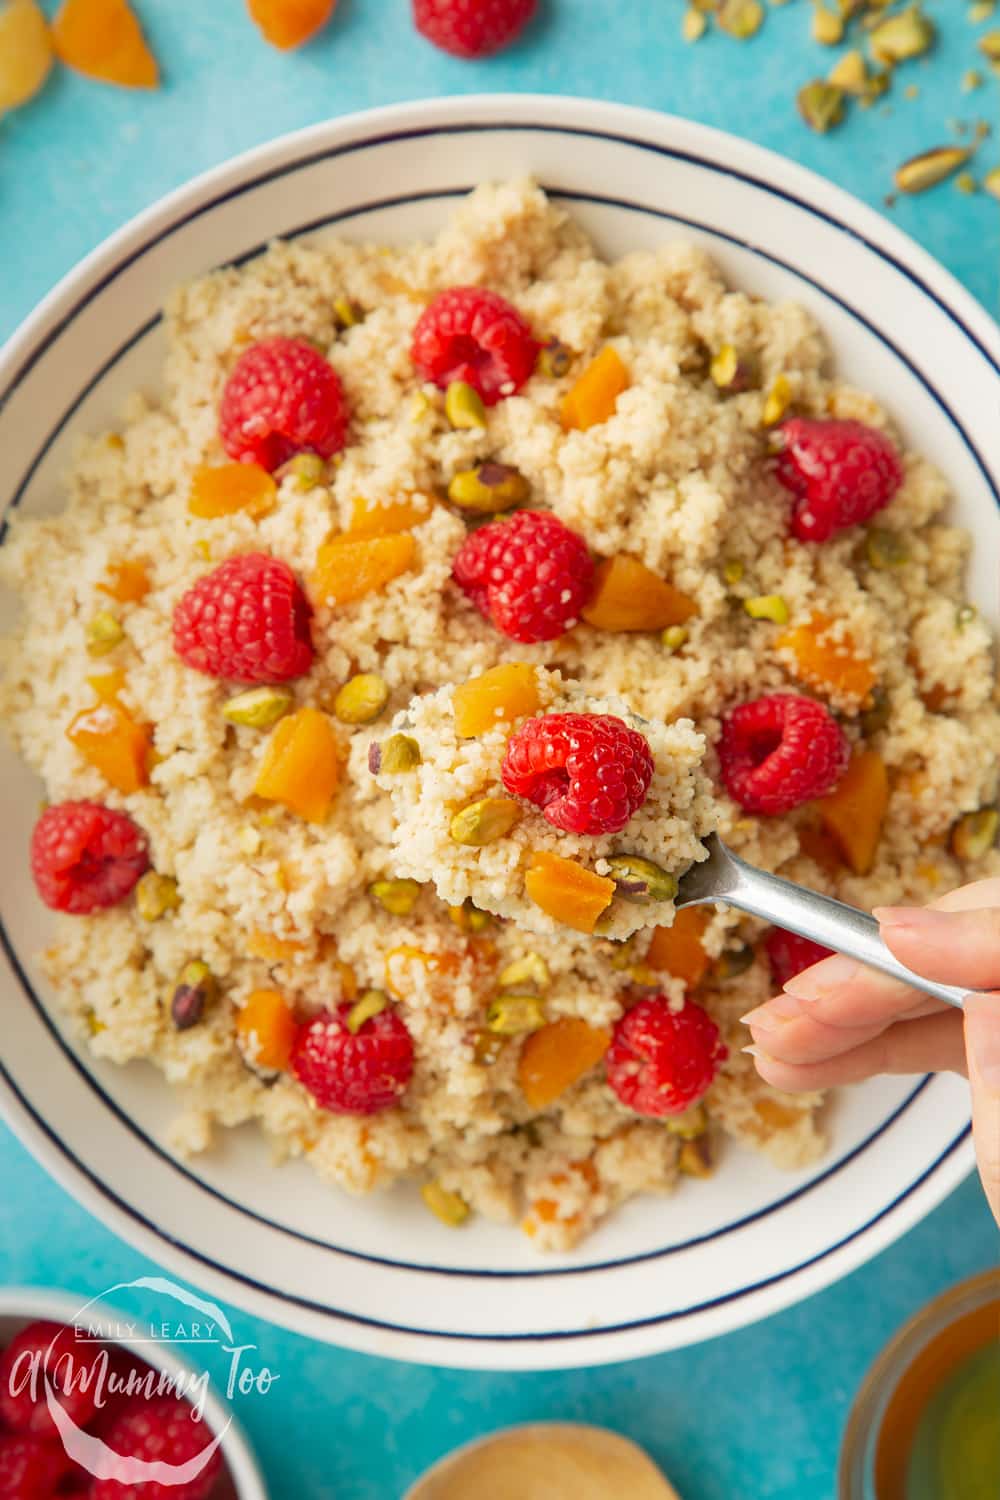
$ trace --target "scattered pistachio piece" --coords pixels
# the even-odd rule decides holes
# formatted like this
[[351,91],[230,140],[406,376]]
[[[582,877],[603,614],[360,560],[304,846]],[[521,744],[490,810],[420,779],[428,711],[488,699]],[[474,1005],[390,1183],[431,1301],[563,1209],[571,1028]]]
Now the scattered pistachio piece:
[[506,511],[527,501],[531,492],[529,482],[515,467],[489,461],[474,469],[459,472],[449,481],[448,499],[460,509],[482,514],[492,514]]
[[737,559],[730,559],[723,564],[723,577],[725,582],[730,585],[733,585],[740,582],[744,578],[745,568],[743,562]]
[[84,1018],[88,1032],[91,1037],[97,1036],[107,1029],[106,1024],[100,1021],[92,1007],[87,1007],[84,1012]]
[[370,884],[368,890],[372,898],[388,912],[397,916],[406,916],[412,912],[421,893],[421,886],[416,880],[405,878],[375,880]]
[[545,989],[550,983],[550,971],[543,957],[534,951],[530,951],[520,958],[514,960],[500,971],[497,981],[502,990],[506,990],[522,985],[531,985],[540,990]]
[[339,689],[333,701],[333,713],[340,722],[350,725],[368,724],[376,720],[385,708],[389,698],[389,686],[379,674],[363,673],[354,676]]
[[903,11],[892,15],[881,21],[870,32],[869,40],[873,56],[881,63],[890,66],[922,55],[928,51],[935,41],[936,29],[933,23],[922,11],[918,5],[912,5]]
[[790,618],[787,603],[781,595],[765,595],[746,598],[743,602],[743,607],[746,613],[753,619],[766,620],[779,624],[786,624]]
[[364,321],[364,311],[357,302],[345,296],[336,298],[333,304],[333,309],[337,326],[342,332]]
[[840,88],[846,93],[856,96],[864,95],[869,79],[867,65],[861,50],[854,49],[844,54],[831,69],[828,75],[828,82]]
[[988,171],[983,179],[983,186],[986,191],[993,196],[1000,199],[1000,167],[994,167]]
[[825,133],[842,121],[844,110],[844,89],[824,79],[814,79],[798,90],[797,102],[800,113],[809,127],[820,133]]
[[418,421],[433,410],[433,403],[425,391],[421,390],[414,393],[411,399],[409,416],[411,421]]
[[994,806],[963,815],[953,828],[950,841],[952,851],[956,857],[966,861],[982,858],[995,844],[1000,823],[1000,813]]
[[303,452],[295,455],[277,471],[276,477],[283,479],[287,477],[294,478],[298,491],[305,493],[322,483],[326,475],[326,463],[315,453]]
[[473,1054],[475,1062],[481,1066],[491,1067],[498,1061],[507,1043],[507,1038],[499,1033],[494,1033],[484,1028],[476,1032],[473,1043]]
[[661,635],[661,643],[669,652],[675,652],[687,642],[689,633],[685,627],[678,625],[665,627]]
[[831,46],[839,44],[843,40],[845,25],[842,15],[828,9],[822,5],[817,5],[813,15],[812,28],[812,33],[814,40],[823,45]]
[[135,888],[137,909],[141,918],[148,922],[154,922],[170,911],[178,909],[180,903],[177,881],[171,877],[161,875],[150,869],[140,878]]
[[963,93],[970,93],[981,87],[983,80],[983,75],[979,70],[970,68],[963,73],[961,80],[961,88]]
[[938,184],[957,171],[970,159],[971,151],[968,147],[944,146],[928,150],[902,164],[895,172],[895,184],[900,191],[910,194],[920,193]]
[[470,1211],[468,1206],[459,1195],[446,1189],[438,1182],[427,1182],[421,1188],[421,1196],[428,1209],[445,1225],[452,1228],[461,1226],[468,1217]]
[[978,44],[978,49],[986,58],[992,62],[1000,61],[1000,28],[987,33],[980,37]]
[[749,944],[743,944],[738,948],[725,950],[713,964],[713,973],[716,979],[725,982],[741,975],[749,969],[754,961],[755,954],[753,946]]
[[768,428],[776,426],[780,423],[792,402],[792,389],[787,376],[780,375],[774,380],[766,398],[762,415],[763,425]]
[[707,1136],[702,1135],[695,1139],[684,1141],[681,1147],[678,1159],[678,1167],[682,1174],[704,1179],[713,1175],[713,1166],[710,1147]]
[[475,847],[483,847],[507,835],[521,818],[523,809],[512,799],[487,797],[468,805],[453,816],[449,829],[450,837],[454,842]]
[[745,391],[757,383],[758,373],[756,359],[750,354],[740,354],[732,344],[724,344],[711,360],[709,371],[711,379],[720,391],[735,394]]
[[383,991],[373,988],[365,991],[352,1006],[346,1018],[347,1029],[353,1035],[357,1034],[367,1022],[387,1009],[390,1003],[388,995]]
[[683,1140],[691,1140],[703,1135],[708,1127],[707,1115],[702,1105],[695,1104],[680,1114],[665,1117],[664,1122],[667,1132],[678,1136]]
[[473,934],[479,934],[491,928],[494,922],[493,916],[488,912],[478,909],[468,897],[461,906],[454,906],[448,908],[450,918],[458,927]]
[[189,1029],[200,1022],[207,1006],[218,995],[218,984],[208,965],[197,959],[188,963],[181,972],[171,999],[170,1011],[175,1027],[179,1030]]
[[[411,771],[421,764],[422,758],[418,742],[411,736],[396,732],[380,746],[372,745],[369,751],[369,769],[392,774]],[[373,769],[373,759],[376,763]]]
[[707,25],[705,15],[699,10],[692,7],[685,11],[682,21],[682,35],[685,41],[692,43],[697,41],[704,35]]
[[499,994],[490,1004],[487,1010],[486,1023],[490,1032],[507,1036],[519,1035],[538,1030],[545,1024],[545,1015],[542,1001],[537,995],[512,993]]
[[954,180],[954,185],[957,190],[967,195],[972,195],[977,192],[979,186],[974,175],[970,171],[966,170],[959,173]]
[[871,527],[867,533],[865,539],[865,554],[870,565],[879,570],[886,570],[902,566],[909,561],[910,554],[905,541],[899,533],[881,527]]
[[640,904],[672,900],[677,891],[677,881],[675,877],[651,861],[639,856],[622,855],[609,857],[606,862],[616,886],[616,894],[628,901]]
[[763,5],[757,0],[721,0],[716,13],[717,25],[724,31],[738,39],[745,40],[755,35],[763,24],[765,13]]
[[545,377],[557,379],[567,375],[572,362],[573,354],[569,347],[557,339],[552,339],[543,344],[539,351],[536,362],[537,373]]
[[969,8],[968,16],[969,22],[975,25],[990,18],[995,10],[995,0],[976,0]]
[[243,726],[262,729],[271,727],[290,710],[293,700],[292,693],[269,685],[246,691],[231,698],[223,705],[222,714],[229,722]]
[[445,396],[445,413],[452,427],[456,429],[472,429],[486,426],[486,410],[482,399],[472,386],[464,382],[452,382],[447,388]]
[[117,647],[125,638],[125,631],[115,616],[109,611],[101,610],[89,622],[86,628],[86,649],[89,656],[96,658],[107,655]]

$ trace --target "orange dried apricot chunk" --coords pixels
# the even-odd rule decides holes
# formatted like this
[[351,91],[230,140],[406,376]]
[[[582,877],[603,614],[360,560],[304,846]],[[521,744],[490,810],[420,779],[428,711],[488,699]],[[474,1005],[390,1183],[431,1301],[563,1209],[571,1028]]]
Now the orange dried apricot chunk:
[[659,926],[655,928],[645,962],[646,966],[657,972],[664,972],[683,981],[690,988],[695,988],[705,976],[711,961],[703,946],[702,939],[710,920],[710,913],[696,907],[689,907],[677,911],[672,925],[668,927]]
[[416,544],[411,532],[403,532],[386,536],[354,537],[349,533],[331,538],[319,548],[315,569],[309,582],[309,590],[315,603],[329,605],[345,605],[380,589],[412,567],[416,553]]
[[584,620],[595,628],[611,631],[652,631],[683,623],[697,612],[696,602],[637,560],[625,553],[598,562],[595,572],[594,587],[589,603],[581,612]]
[[66,736],[89,763],[96,768],[110,785],[123,794],[136,792],[149,783],[149,762],[152,746],[150,726],[137,723],[121,704],[109,699],[76,714],[66,731]]
[[91,78],[131,88],[155,88],[160,81],[157,64],[144,38],[138,21],[127,0],[65,0],[51,25],[56,54],[67,65]]
[[216,519],[244,512],[255,518],[265,515],[273,509],[276,502],[277,484],[269,472],[257,464],[235,462],[214,466],[201,464],[193,473],[187,506],[189,514],[200,519]]
[[575,861],[543,851],[535,851],[531,856],[531,863],[525,874],[525,890],[530,899],[555,920],[580,932],[592,934],[598,919],[610,904],[615,893],[615,881],[599,876]]
[[109,565],[107,580],[97,586],[99,590],[121,603],[136,603],[145,598],[151,587],[147,565],[142,560],[125,560]]
[[518,1080],[526,1102],[533,1109],[544,1109],[601,1061],[610,1045],[611,1032],[604,1028],[593,1028],[577,1017],[561,1017],[529,1035],[524,1041],[518,1062]]
[[269,962],[278,962],[290,959],[305,950],[306,945],[297,941],[279,938],[272,933],[261,930],[253,930],[249,935],[247,941],[247,950],[250,956]]
[[308,822],[321,823],[325,820],[340,783],[342,768],[342,749],[326,714],[310,707],[304,707],[281,720],[273,731],[264,752],[254,789],[255,795],[281,804]]
[[428,519],[434,503],[430,496],[418,493],[385,504],[359,496],[354,499],[349,530],[351,536],[386,536],[406,531]]
[[276,990],[254,990],[248,997],[243,1007],[237,1010],[235,1021],[237,1033],[244,1047],[254,1062],[267,1069],[282,1070],[287,1068],[298,1027],[294,1012],[283,995]]
[[606,421],[614,414],[619,396],[630,384],[629,372],[614,347],[609,344],[590,362],[564,397],[561,404],[561,419],[564,429],[584,430]]
[[889,783],[885,765],[878,753],[872,750],[861,750],[854,754],[842,779],[833,791],[815,804],[823,827],[835,841],[848,867],[856,874],[865,875],[872,869],[889,797]]
[[28,102],[42,88],[52,66],[53,50],[48,24],[37,0],[8,0],[0,5],[0,116]]
[[794,660],[793,672],[801,681],[819,691],[859,706],[866,700],[878,678],[871,661],[857,652],[849,634],[835,640],[829,635],[836,621],[826,614],[814,613],[808,622],[783,633],[776,639],[776,646],[790,650]]
[[248,13],[269,43],[279,49],[288,50],[300,46],[319,32],[330,19],[336,7],[337,0],[247,0]]
[[540,706],[536,666],[529,663],[511,662],[494,667],[455,688],[453,699],[453,707],[456,732],[461,738],[470,738],[488,732],[502,722],[509,722],[519,717],[536,713]]

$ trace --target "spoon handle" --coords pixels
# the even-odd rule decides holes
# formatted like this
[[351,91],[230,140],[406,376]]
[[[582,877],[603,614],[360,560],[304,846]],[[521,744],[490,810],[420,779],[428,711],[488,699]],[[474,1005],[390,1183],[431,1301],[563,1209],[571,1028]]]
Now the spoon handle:
[[968,991],[928,979],[909,970],[896,959],[881,938],[876,920],[868,914],[834,899],[796,885],[782,878],[749,865],[726,849],[727,876],[726,889],[713,896],[695,896],[693,903],[713,899],[724,902],[846,955],[953,1006],[961,1008]]

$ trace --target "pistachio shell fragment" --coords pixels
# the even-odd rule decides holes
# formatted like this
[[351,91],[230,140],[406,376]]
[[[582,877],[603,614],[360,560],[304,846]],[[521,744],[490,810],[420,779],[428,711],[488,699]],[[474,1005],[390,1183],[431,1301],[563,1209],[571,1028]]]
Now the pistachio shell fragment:
[[746,613],[753,619],[766,620],[779,624],[787,623],[789,619],[789,612],[787,604],[783,597],[778,595],[751,596],[743,601],[743,607]]
[[902,566],[908,561],[910,555],[904,539],[899,533],[891,531],[885,528],[873,527],[868,532],[865,539],[865,551],[867,559],[871,566],[879,570],[886,570]]
[[797,96],[797,102],[800,113],[808,126],[819,133],[825,133],[841,122],[844,112],[844,89],[826,80],[816,78],[799,89]]
[[764,6],[757,0],[723,0],[717,9],[716,18],[718,26],[724,31],[740,40],[748,39],[757,33],[762,25],[765,17]]
[[459,1195],[446,1189],[439,1182],[427,1182],[421,1188],[421,1196],[428,1209],[447,1227],[453,1228],[461,1226],[469,1216],[469,1207]]
[[410,914],[414,908],[421,892],[421,886],[416,880],[405,878],[375,880],[368,888],[372,898],[388,912],[394,915],[403,916]]
[[464,382],[452,382],[447,388],[445,396],[445,413],[452,427],[456,429],[472,429],[486,426],[486,410],[482,399],[472,386]]
[[461,509],[483,514],[504,512],[527,501],[531,492],[530,483],[515,467],[488,461],[474,469],[460,472],[453,477],[448,486],[448,499]]
[[347,1029],[352,1035],[357,1034],[365,1023],[387,1009],[390,1003],[389,997],[385,992],[373,988],[365,991],[352,1006],[346,1018]]
[[449,828],[450,837],[456,843],[477,847],[483,847],[507,835],[522,817],[522,810],[518,803],[508,798],[484,798],[466,806],[453,816]]
[[489,1005],[486,1018],[487,1027],[490,1032],[506,1036],[520,1035],[539,1030],[545,1023],[545,1014],[542,1000],[537,995],[510,993],[504,993],[496,997]]
[[391,774],[411,771],[421,764],[422,758],[419,744],[413,737],[400,733],[391,735],[381,746],[373,744],[369,750],[369,769],[376,773],[380,771]]
[[135,889],[137,909],[141,918],[149,923],[159,919],[169,911],[176,910],[180,903],[177,881],[171,877],[161,875],[150,869],[138,881]]
[[112,612],[101,610],[89,622],[86,628],[86,651],[91,657],[98,658],[108,654],[116,648],[125,638],[125,631]]
[[264,729],[271,727],[290,710],[293,700],[292,693],[275,687],[265,686],[247,691],[231,698],[223,705],[222,714],[229,722],[248,727]]
[[900,191],[909,194],[918,194],[938,184],[960,169],[971,157],[971,148],[954,146],[943,146],[928,150],[904,162],[895,172],[895,184]]
[[628,901],[639,904],[672,900],[677,890],[677,881],[675,877],[651,861],[639,856],[623,855],[609,857],[606,862],[609,868],[609,873],[616,883],[616,894]]
[[379,674],[363,673],[354,676],[338,690],[333,703],[333,713],[340,722],[350,725],[368,724],[378,718],[385,708],[389,698],[389,686]]
[[872,53],[876,60],[888,66],[923,55],[932,46],[936,36],[936,29],[933,23],[921,10],[918,5],[912,5],[905,10],[889,16],[872,29],[869,39]]
[[512,989],[524,985],[531,985],[540,990],[546,988],[550,982],[550,971],[544,959],[537,953],[532,951],[513,961],[500,971],[497,981],[502,990]]
[[952,852],[961,860],[973,860],[981,858],[995,845],[1000,824],[1000,812],[994,806],[964,815],[953,828],[950,841]]

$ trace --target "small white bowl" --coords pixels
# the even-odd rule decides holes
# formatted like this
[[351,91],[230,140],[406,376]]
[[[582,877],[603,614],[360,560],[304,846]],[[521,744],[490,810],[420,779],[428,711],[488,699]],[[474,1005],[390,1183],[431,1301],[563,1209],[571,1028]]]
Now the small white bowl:
[[[216,1433],[229,1422],[220,1445],[225,1467],[211,1500],[269,1500],[262,1475],[240,1424],[210,1389],[205,1402],[205,1420]],[[38,1319],[72,1326],[85,1300],[62,1291],[26,1287],[0,1289],[0,1350],[24,1327]],[[168,1345],[117,1339],[108,1343],[128,1350],[156,1369],[180,1377],[197,1373],[189,1362],[177,1356]],[[114,1312],[102,1303],[102,1319],[117,1322]],[[120,1320],[125,1321],[127,1316],[121,1313]]]
[[[297,1162],[275,1172],[256,1132],[240,1131],[194,1165],[177,1162],[161,1144],[175,1105],[160,1077],[145,1064],[119,1069],[97,1061],[62,1035],[56,1008],[30,968],[49,925],[27,877],[26,850],[39,787],[12,755],[0,759],[0,811],[9,853],[0,871],[7,972],[0,975],[5,1023],[0,1099],[13,1126],[51,1172],[104,1222],[184,1278],[304,1334],[395,1357],[466,1366],[540,1368],[626,1359],[724,1333],[806,1296],[851,1271],[931,1210],[972,1166],[967,1088],[959,1078],[883,1079],[835,1097],[830,1155],[810,1169],[788,1175],[732,1147],[712,1180],[683,1186],[672,1198],[632,1201],[572,1255],[540,1257],[518,1232],[479,1220],[456,1232],[437,1223],[410,1187],[360,1200],[336,1193]],[[163,350],[159,308],[172,285],[218,264],[250,257],[273,237],[321,233],[400,242],[435,232],[459,196],[480,180],[529,172],[568,206],[611,256],[685,236],[709,248],[732,284],[764,297],[800,300],[826,330],[842,375],[885,399],[909,441],[940,466],[954,486],[954,519],[977,536],[968,596],[996,622],[996,558],[1000,551],[1000,332],[979,305],[930,257],[871,210],[807,171],[746,142],[678,119],[603,103],[522,96],[454,99],[388,109],[326,123],[255,150],[181,189],[123,229],[70,274],[0,354],[0,447],[12,501],[35,513],[61,503],[59,480],[76,434],[111,424],[130,390],[159,385]]]

